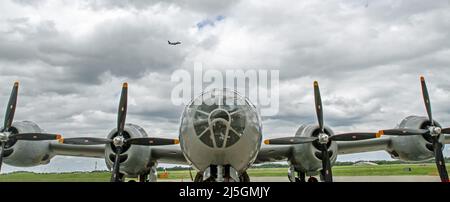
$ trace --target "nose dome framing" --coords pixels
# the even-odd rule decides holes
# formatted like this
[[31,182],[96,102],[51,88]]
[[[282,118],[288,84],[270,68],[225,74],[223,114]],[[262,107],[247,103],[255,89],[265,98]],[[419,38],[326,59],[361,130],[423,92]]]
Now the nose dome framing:
[[240,138],[242,136],[245,129],[246,119],[246,113],[248,109],[248,106],[243,98],[239,95],[237,93],[225,90],[220,92],[214,90],[208,92],[197,98],[202,100],[195,100],[190,107],[195,110],[193,123],[196,134],[204,144],[214,148],[226,148],[236,143]]

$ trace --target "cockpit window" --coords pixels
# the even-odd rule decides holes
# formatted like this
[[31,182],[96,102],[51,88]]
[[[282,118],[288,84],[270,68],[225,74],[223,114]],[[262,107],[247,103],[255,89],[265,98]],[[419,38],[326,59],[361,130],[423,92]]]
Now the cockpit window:
[[214,90],[210,93],[206,93],[196,99],[202,99],[201,102],[198,100],[193,102],[190,107],[194,112],[194,118],[193,122],[195,131],[197,135],[202,142],[210,147],[217,148],[226,148],[236,143],[244,133],[247,117],[246,113],[250,110],[249,106],[245,100],[236,93],[229,91],[219,91],[223,94],[217,94]]

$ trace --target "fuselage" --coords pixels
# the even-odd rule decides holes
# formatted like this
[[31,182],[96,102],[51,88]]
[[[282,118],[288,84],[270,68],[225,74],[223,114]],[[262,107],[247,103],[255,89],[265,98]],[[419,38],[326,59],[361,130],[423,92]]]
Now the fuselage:
[[239,172],[245,171],[255,160],[261,146],[262,138],[262,126],[260,117],[254,105],[247,99],[243,97],[236,92],[225,89],[215,89],[204,93],[194,99],[186,107],[181,117],[180,132],[179,136],[181,149],[186,159],[196,169],[200,171],[204,171],[211,165],[229,165]]

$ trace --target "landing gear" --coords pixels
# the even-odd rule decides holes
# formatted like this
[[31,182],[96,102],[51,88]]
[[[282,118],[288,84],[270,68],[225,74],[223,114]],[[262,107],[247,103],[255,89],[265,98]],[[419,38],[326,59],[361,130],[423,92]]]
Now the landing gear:
[[153,164],[152,164],[150,169],[149,171],[138,176],[138,181],[141,182],[156,182],[157,180],[157,164],[155,163]]
[[[304,183],[304,182],[318,182],[318,179],[315,177],[313,176],[317,174],[316,172],[310,172],[296,171],[296,169],[292,166],[290,166],[288,170],[288,178],[290,182]],[[306,181],[306,177],[308,175],[309,177],[307,181]]]
[[243,172],[239,178],[239,181],[242,182],[250,182],[250,178],[246,171],[244,173]]
[[247,173],[248,172],[243,172],[243,173],[239,175],[237,171],[233,169],[230,165],[220,166],[215,165],[211,165],[210,167],[203,172],[198,172],[194,178],[194,182],[250,182],[250,178]]
[[290,165],[288,171],[288,175],[287,175],[290,182],[297,182],[296,179],[295,173],[296,173],[294,166]]
[[217,178],[217,173],[218,171],[217,166],[213,165],[211,165],[210,168],[210,172],[209,172],[210,174],[208,178],[204,180],[206,181],[204,182],[215,182]]
[[148,182],[156,182],[157,180],[157,165],[156,163],[152,166],[151,167],[151,168],[148,174],[147,180],[148,178]]
[[139,182],[148,182],[148,173],[144,174],[138,176]]
[[292,182],[302,183],[306,182],[306,173],[304,172],[297,172],[297,177],[294,177],[294,180],[290,182]]
[[313,183],[318,182],[318,179],[312,176],[311,175],[308,179],[308,182],[312,182]]
[[125,180],[125,175],[121,173],[118,173],[118,177],[116,182],[125,182],[126,178]]
[[298,172],[297,175],[298,173],[298,177],[295,178],[296,182],[306,182],[306,173],[304,172]]
[[202,172],[197,172],[197,173],[194,179],[194,182],[214,182],[216,181],[216,177],[214,176],[217,176],[217,170],[215,169],[210,169],[210,173],[209,178],[208,176],[205,180],[204,177],[204,176]]
[[301,171],[296,171],[296,169],[291,165],[288,170],[288,178],[290,182],[306,182],[305,177],[306,179],[306,173]]
[[201,172],[197,172],[197,173],[194,179],[194,182],[203,182],[203,174],[202,176]]

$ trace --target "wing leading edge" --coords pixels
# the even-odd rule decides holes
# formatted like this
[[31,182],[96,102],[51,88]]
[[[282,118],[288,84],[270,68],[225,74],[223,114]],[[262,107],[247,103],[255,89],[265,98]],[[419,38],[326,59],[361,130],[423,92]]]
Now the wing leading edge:
[[[390,137],[384,137],[380,138],[374,139],[355,141],[337,141],[338,147],[338,154],[347,154],[368,152],[375,151],[382,151],[387,149],[390,142]],[[289,145],[263,145],[259,153],[255,162],[256,164],[269,162],[273,162],[286,161],[290,159],[292,155],[292,148],[295,146]]]
[[[50,149],[54,155],[67,156],[83,157],[100,158],[104,158],[105,154],[105,145],[77,145],[61,144],[57,142],[50,142]],[[159,146],[151,147],[152,160],[154,160],[160,163],[176,164],[189,165],[185,158],[179,146],[175,145],[167,145],[165,146]]]
[[104,158],[105,154],[105,146],[103,145],[73,145],[63,144],[56,142],[50,142],[50,149],[54,155],[69,156],[87,157],[98,158]]
[[[385,151],[388,147],[390,143],[390,137],[385,136],[385,137],[374,139],[349,142],[338,142],[338,150],[339,154],[348,154],[378,151]],[[68,145],[60,144],[56,142],[51,142],[50,147],[54,155],[87,157],[98,158],[104,158],[105,148],[103,145],[88,146]],[[187,165],[189,164],[186,160],[179,146],[173,145],[166,146],[151,147],[152,159],[160,163],[177,164]],[[288,160],[292,154],[292,146],[288,145],[279,145],[275,146],[269,145],[263,145],[255,161],[255,164],[270,162],[279,162]],[[445,144],[450,144],[450,135],[445,135]]]

